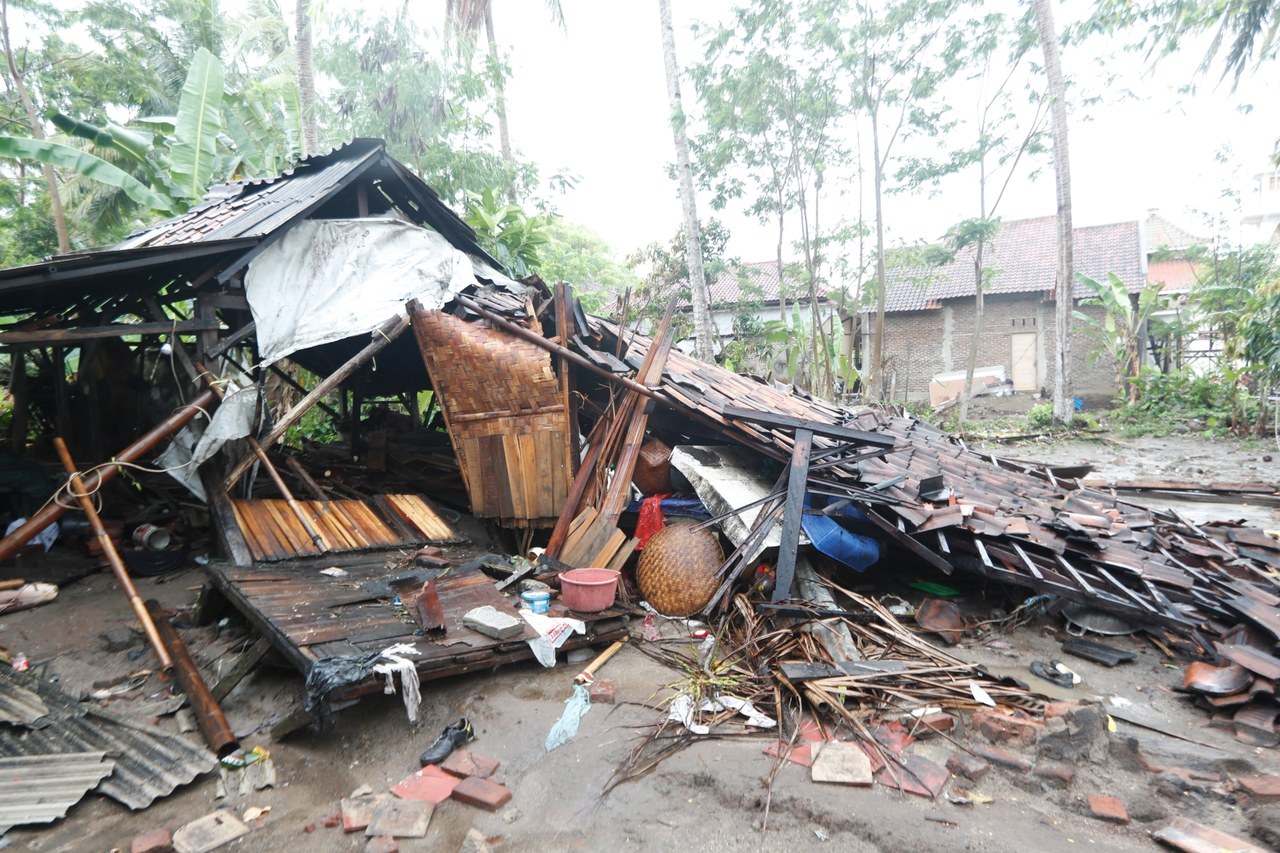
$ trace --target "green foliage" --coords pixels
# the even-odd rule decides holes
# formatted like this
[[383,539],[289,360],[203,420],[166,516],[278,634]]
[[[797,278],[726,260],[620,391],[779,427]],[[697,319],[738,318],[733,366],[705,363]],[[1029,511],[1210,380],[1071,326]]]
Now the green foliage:
[[1032,427],[1039,428],[1046,428],[1051,426],[1054,422],[1052,403],[1047,402],[1034,405],[1027,413],[1027,421]]
[[457,61],[438,34],[420,29],[409,15],[388,16],[364,11],[342,15],[333,22],[334,37],[315,47],[316,72],[328,75],[336,84],[326,115],[321,115],[338,137],[363,136],[385,138],[390,153],[411,167],[447,201],[460,209],[468,202],[468,192],[487,187],[499,198],[521,200],[529,197],[538,180],[534,165],[516,160],[508,166],[495,148],[490,103],[494,81],[507,70],[499,66],[472,70],[469,63]]
[[1124,407],[1112,415],[1111,420],[1125,436],[1148,435],[1161,436],[1179,432],[1196,432],[1211,438],[1246,430],[1258,419],[1259,407],[1256,397],[1249,392],[1243,371],[1232,370],[1200,376],[1186,369],[1167,373],[1144,367],[1139,377],[1140,394],[1137,402]]
[[539,252],[546,243],[547,218],[540,216],[528,216],[518,205],[502,202],[492,188],[486,187],[481,193],[470,193],[466,207],[466,221],[474,229],[483,248],[502,265],[507,274],[516,278],[523,278],[538,270],[541,264]]
[[613,298],[627,288],[635,288],[640,282],[632,271],[614,259],[612,249],[604,239],[588,228],[553,215],[546,221],[543,233],[546,241],[539,250],[540,262],[536,271],[546,282],[566,281],[572,285],[575,297],[580,299],[588,312],[598,312]]
[[[632,292],[628,323],[633,323],[636,318],[643,318],[655,324],[661,317],[669,300],[675,296],[678,305],[691,305],[691,295],[683,229],[679,229],[667,246],[653,243],[630,256],[626,264],[631,271],[646,270],[644,278]],[[708,282],[713,282],[730,261],[725,254],[730,234],[719,220],[713,219],[705,224],[700,224],[699,231],[705,275]],[[677,341],[685,336],[686,326],[691,325],[691,319],[682,312],[677,312],[674,321],[677,326]]]

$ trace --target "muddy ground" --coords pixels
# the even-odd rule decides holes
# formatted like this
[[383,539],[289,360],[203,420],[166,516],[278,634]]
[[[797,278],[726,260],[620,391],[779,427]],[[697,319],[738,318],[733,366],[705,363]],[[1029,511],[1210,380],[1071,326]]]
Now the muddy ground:
[[[1121,698],[1179,738],[1117,721],[1115,733],[1095,732],[1092,745],[1070,761],[1077,775],[1067,784],[996,767],[976,785],[953,779],[952,788],[976,791],[992,801],[968,806],[910,796],[882,787],[859,789],[812,783],[807,768],[776,762],[763,753],[771,739],[728,726],[725,738],[696,743],[643,778],[601,795],[611,776],[659,716],[654,707],[678,675],[628,647],[600,672],[616,684],[617,704],[593,707],[574,741],[548,755],[542,743],[568,697],[576,667],[563,664],[550,671],[529,663],[425,685],[421,717],[411,725],[399,696],[372,696],[338,715],[336,728],[272,742],[268,728],[297,704],[303,691],[300,674],[282,666],[263,666],[223,702],[228,718],[247,746],[266,746],[278,770],[278,786],[228,800],[216,799],[216,776],[204,777],[138,814],[92,794],[52,826],[12,830],[2,842],[17,850],[66,851],[128,850],[132,836],[155,827],[174,828],[218,808],[271,807],[249,835],[223,850],[362,851],[365,838],[322,825],[348,793],[365,784],[383,791],[417,768],[417,756],[448,722],[466,714],[479,734],[471,749],[502,761],[497,776],[512,789],[513,801],[493,814],[448,800],[437,809],[425,840],[400,839],[400,850],[457,851],[470,829],[477,828],[496,851],[704,850],[993,851],[1154,849],[1149,834],[1180,814],[1246,838],[1252,822],[1276,820],[1241,799],[1231,780],[1243,775],[1280,772],[1280,751],[1248,747],[1208,724],[1208,717],[1171,689],[1181,683],[1181,671],[1143,639],[1114,637],[1114,644],[1137,652],[1137,662],[1112,669],[1072,659],[1084,682],[1067,695]],[[151,659],[103,649],[99,633],[133,624],[127,603],[107,575],[95,575],[67,586],[56,602],[36,610],[0,616],[0,646],[28,656],[75,695],[100,679],[134,671]],[[1181,439],[998,446],[1008,456],[1057,462],[1094,462],[1104,476],[1276,480],[1274,463],[1262,462],[1266,446]],[[1060,621],[1044,617],[1010,634],[966,639],[953,654],[1019,674],[1025,681],[1027,661],[1059,657]],[[157,581],[139,580],[141,594],[176,608],[190,607],[204,578],[194,566]],[[235,626],[184,629],[186,642],[212,665],[245,631]],[[1123,801],[1133,822],[1122,827],[1086,815],[1086,795],[1108,793]],[[880,565],[857,579],[861,587],[904,593],[893,565]],[[144,714],[162,688],[153,678],[134,697],[115,700],[112,706]],[[918,740],[910,749],[943,764],[959,747],[938,737]],[[977,616],[1016,600],[971,589],[961,600]],[[666,636],[683,636],[688,628],[672,621],[662,626]],[[976,733],[964,730],[952,735],[961,744],[982,742]],[[1231,507],[1218,505],[1213,514],[1236,518]],[[1183,775],[1153,772],[1150,767],[1181,768]],[[1036,761],[1035,747],[1021,752]]]

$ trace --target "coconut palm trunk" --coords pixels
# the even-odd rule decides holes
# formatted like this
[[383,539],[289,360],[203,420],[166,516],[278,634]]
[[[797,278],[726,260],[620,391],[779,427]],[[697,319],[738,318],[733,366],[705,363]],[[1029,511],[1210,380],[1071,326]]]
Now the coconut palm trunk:
[[1055,360],[1056,380],[1053,395],[1053,418],[1062,423],[1069,423],[1074,412],[1071,376],[1071,332],[1073,305],[1073,227],[1067,117],[1064,83],[1058,43],[1049,0],[1035,0],[1035,12],[1039,38],[1044,56],[1052,113],[1052,129],[1057,202],[1058,260],[1055,282],[1055,329],[1056,337]]
[[698,358],[710,363],[714,358],[709,300],[705,278],[686,128],[685,116],[682,108],[670,0],[659,0],[659,7],[668,93],[671,112],[671,124],[677,160],[677,168],[684,219],[684,228],[695,336],[695,351]]

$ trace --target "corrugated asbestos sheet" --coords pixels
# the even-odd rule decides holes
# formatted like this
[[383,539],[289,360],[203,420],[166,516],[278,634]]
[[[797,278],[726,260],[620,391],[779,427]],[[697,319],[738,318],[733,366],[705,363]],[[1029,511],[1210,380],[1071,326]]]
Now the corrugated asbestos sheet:
[[75,702],[53,685],[0,667],[0,692],[7,692],[11,685],[33,689],[49,709],[43,727],[29,730],[0,725],[0,757],[33,757],[103,752],[115,762],[113,772],[98,785],[97,791],[115,799],[132,809],[141,809],[218,766],[216,757],[202,746],[176,734],[129,719],[123,715],[91,704]]
[[105,777],[112,773],[115,763],[100,752],[92,752],[0,758],[0,834],[17,825],[49,823],[63,816]]

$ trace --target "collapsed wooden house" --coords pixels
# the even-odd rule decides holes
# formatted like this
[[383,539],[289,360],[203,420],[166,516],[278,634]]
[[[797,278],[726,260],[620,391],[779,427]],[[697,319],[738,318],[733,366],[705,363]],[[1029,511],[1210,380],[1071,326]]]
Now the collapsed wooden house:
[[[0,314],[23,318],[0,332],[0,346],[16,359],[59,365],[78,346],[81,373],[73,390],[61,366],[43,404],[29,390],[36,377],[16,371],[15,398],[42,430],[69,436],[81,469],[147,452],[116,453],[131,438],[106,431],[115,402],[85,373],[95,341],[114,341],[125,365],[161,400],[158,411],[215,405],[219,393],[203,391],[210,375],[229,384],[214,418],[236,409],[218,429],[230,439],[187,482],[207,502],[227,559],[206,567],[213,585],[303,672],[313,676],[320,662],[363,661],[395,642],[414,646],[417,673],[425,680],[532,656],[524,635],[499,641],[452,627],[444,640],[411,617],[427,579],[412,559],[415,547],[459,538],[450,505],[508,532],[512,552],[545,545],[540,569],[628,565],[636,544],[623,518],[646,440],[658,438],[669,447],[704,448],[714,470],[716,448],[743,449],[763,486],[746,506],[728,501],[718,520],[744,518],[704,609],[715,614],[755,569],[765,548],[776,572],[774,604],[818,594],[804,584],[802,541],[820,541],[811,524],[823,519],[835,536],[860,537],[883,572],[906,565],[947,574],[958,571],[1116,614],[1209,659],[1220,659],[1222,643],[1248,644],[1269,657],[1280,640],[1280,544],[1245,527],[1194,525],[1174,514],[1151,512],[1050,472],[980,456],[938,429],[889,411],[844,409],[771,387],[674,352],[667,322],[649,339],[583,313],[566,287],[508,280],[476,244],[473,232],[375,141],[358,140],[277,179],[219,187],[198,208],[139,233],[114,250],[0,272]],[[317,476],[289,453],[281,470],[271,457],[292,426],[321,405],[341,426],[338,455],[307,443],[326,476]],[[447,620],[503,597],[484,574],[460,573],[433,588]],[[268,380],[294,383],[284,358],[320,378],[295,404],[269,413],[261,402]],[[621,636],[626,610],[614,607],[586,618],[589,630],[571,645]],[[192,434],[163,464],[186,473],[201,440]],[[331,699],[371,690],[373,678],[359,669]],[[697,495],[711,506],[720,487],[713,471]],[[437,406],[444,430],[424,423]],[[402,430],[379,423],[400,413]],[[1275,699],[1246,696],[1250,708]]]

